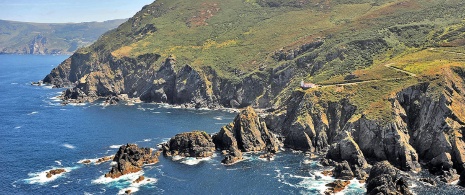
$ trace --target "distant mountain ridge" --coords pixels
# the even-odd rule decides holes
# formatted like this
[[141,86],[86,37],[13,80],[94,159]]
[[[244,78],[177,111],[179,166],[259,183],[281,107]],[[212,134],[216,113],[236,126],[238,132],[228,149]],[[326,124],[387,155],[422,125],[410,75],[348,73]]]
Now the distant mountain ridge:
[[35,23],[0,20],[0,54],[71,54],[79,48],[87,46],[91,44],[98,39],[101,35],[107,31],[116,28],[128,19],[117,19],[100,22],[66,23]]

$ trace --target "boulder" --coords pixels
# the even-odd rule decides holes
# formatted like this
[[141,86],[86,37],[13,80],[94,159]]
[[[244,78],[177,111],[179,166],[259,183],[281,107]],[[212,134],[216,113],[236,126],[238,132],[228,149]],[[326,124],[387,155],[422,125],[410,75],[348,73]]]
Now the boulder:
[[400,171],[394,167],[387,161],[382,161],[375,164],[372,168],[369,175],[366,186],[367,190],[367,194],[371,195],[380,194],[405,194],[409,195],[412,194],[409,189],[405,177],[401,176]]
[[140,176],[134,181],[132,182],[135,183],[139,183],[144,180],[145,180],[145,177],[141,175],[142,176]]
[[117,178],[123,175],[136,172],[142,170],[142,166],[146,164],[153,164],[158,162],[158,158],[159,154],[158,152],[154,152],[151,148],[140,148],[135,144],[128,144],[120,147],[118,151],[115,155],[113,159],[116,163],[106,175],[105,173],[105,177]]
[[112,160],[114,157],[115,156],[104,156],[106,157],[99,158],[96,162],[96,164],[98,164]]
[[59,169],[50,170],[49,172],[46,172],[46,176],[47,178],[51,178],[53,175],[57,175],[65,172],[67,171],[64,169],[59,168]]
[[201,131],[192,131],[194,132],[189,132],[177,134],[166,143],[162,147],[164,156],[176,156],[178,155],[184,157],[196,157],[200,158],[212,156],[215,150],[215,146],[210,135],[205,132]]

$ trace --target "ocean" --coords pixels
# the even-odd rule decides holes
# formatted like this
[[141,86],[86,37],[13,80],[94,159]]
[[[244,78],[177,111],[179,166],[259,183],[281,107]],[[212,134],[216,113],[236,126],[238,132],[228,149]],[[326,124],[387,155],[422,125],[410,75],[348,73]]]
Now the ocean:
[[[157,144],[164,142],[178,133],[196,130],[201,130],[211,133],[218,132],[222,126],[232,121],[236,114],[223,111],[183,109],[157,104],[145,104],[104,106],[100,103],[62,106],[57,98],[63,89],[54,89],[48,86],[32,86],[30,82],[40,80],[68,56],[0,55],[0,170],[0,194],[120,194],[129,189],[136,194],[322,194],[326,188],[325,184],[335,179],[322,175],[321,171],[327,169],[301,152],[283,149],[272,161],[261,160],[258,154],[245,154],[245,160],[230,166],[221,165],[222,156],[219,152],[211,158],[199,160],[192,158],[174,160],[160,156],[160,162],[154,165],[145,166],[142,172],[131,174],[115,179],[104,178],[103,175],[111,168],[111,162],[85,165],[78,162],[87,159],[95,159],[114,154],[122,144],[135,143],[143,147],[157,148]],[[343,194],[364,194],[365,187],[354,179]],[[64,168],[67,172],[56,177],[49,178],[45,177],[45,172],[57,168]],[[135,185],[131,182],[142,174],[151,181]]]

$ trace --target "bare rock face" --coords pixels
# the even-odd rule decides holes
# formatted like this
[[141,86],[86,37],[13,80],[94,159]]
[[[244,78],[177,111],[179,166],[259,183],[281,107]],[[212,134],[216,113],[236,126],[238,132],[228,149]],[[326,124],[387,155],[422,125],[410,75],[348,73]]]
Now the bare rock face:
[[343,138],[338,142],[331,145],[326,157],[327,158],[340,162],[346,160],[349,164],[363,168],[366,168],[368,164],[367,163],[365,159],[363,154],[358,145],[353,139],[350,133],[346,132],[341,135]]
[[199,158],[212,156],[215,150],[215,146],[210,135],[205,132],[199,131],[192,131],[194,132],[181,133],[176,135],[172,138],[166,143],[162,146],[163,150],[163,154],[166,156],[174,156],[178,155],[184,157],[197,157]]
[[371,170],[369,177],[367,181],[367,195],[384,194],[399,194],[410,195],[412,194],[409,189],[406,179],[400,175],[400,171],[394,167],[386,161],[382,161],[375,164]]
[[251,107],[247,107],[238,114],[234,120],[234,122],[227,125],[222,128],[219,133],[215,134],[213,138],[216,148],[228,151],[225,159],[222,163],[230,164],[243,158],[241,152],[250,152],[263,151],[269,153],[276,153],[278,150],[278,144],[274,135],[269,132],[264,122],[262,121]]
[[105,173],[105,177],[117,178],[123,175],[140,171],[145,164],[153,164],[158,162],[159,153],[155,152],[150,148],[140,148],[135,144],[128,144],[120,147],[113,160],[118,164],[112,167],[110,171],[106,175]]

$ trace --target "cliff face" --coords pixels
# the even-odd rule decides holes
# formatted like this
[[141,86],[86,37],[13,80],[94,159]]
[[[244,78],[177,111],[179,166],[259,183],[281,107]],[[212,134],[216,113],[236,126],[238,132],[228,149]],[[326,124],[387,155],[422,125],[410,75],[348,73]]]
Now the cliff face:
[[[443,69],[442,79],[422,82],[400,90],[389,98],[391,114],[389,118],[377,119],[372,117],[355,106],[350,99],[342,98],[338,101],[323,101],[318,98],[320,92],[295,92],[286,109],[276,111],[275,114],[267,117],[267,122],[272,130],[281,133],[286,138],[284,142],[285,146],[296,149],[320,152],[330,148],[329,158],[342,160],[353,160],[360,159],[356,149],[352,149],[345,152],[340,147],[346,145],[353,146],[348,148],[359,148],[365,158],[380,161],[386,160],[400,169],[408,171],[417,171],[421,169],[420,163],[425,163],[430,171],[439,175],[454,175],[456,170],[460,173],[464,168],[464,142],[462,134],[465,129],[465,101],[464,69],[457,67]],[[444,177],[445,182],[453,178]],[[352,156],[344,159],[344,155]]]
[[[114,96],[127,93],[129,97],[137,97],[146,102],[159,102],[183,105],[189,107],[208,107],[212,108],[225,107],[245,107],[251,105],[264,108],[272,105],[276,95],[280,93],[289,82],[291,78],[289,71],[284,71],[268,75],[260,74],[253,74],[238,82],[222,78],[212,69],[198,70],[189,65],[184,65],[178,68],[175,57],[168,57],[156,71],[152,66],[161,56],[154,54],[146,54],[135,58],[127,58],[117,59],[109,55],[100,56],[94,53],[76,53],[52,70],[50,74],[45,77],[43,81],[52,84],[57,87],[69,87],[74,88],[65,94],[65,99],[82,99],[82,101],[93,101],[101,97]],[[82,91],[81,95],[76,95],[77,91]],[[275,82],[269,83],[269,79]]]

